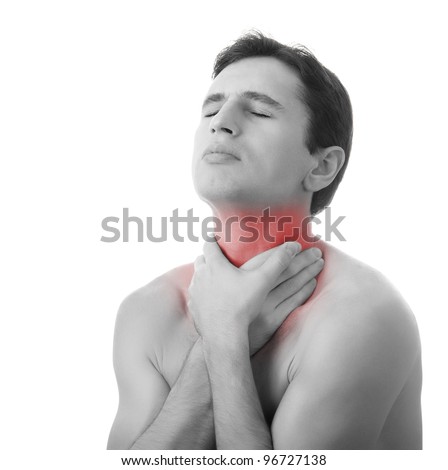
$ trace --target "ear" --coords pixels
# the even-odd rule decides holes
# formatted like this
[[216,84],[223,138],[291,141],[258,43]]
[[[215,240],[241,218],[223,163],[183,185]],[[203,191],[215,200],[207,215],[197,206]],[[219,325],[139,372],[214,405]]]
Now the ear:
[[303,180],[303,185],[306,190],[312,192],[316,192],[330,185],[335,178],[345,162],[345,152],[340,146],[332,146],[318,151],[313,155],[314,165]]

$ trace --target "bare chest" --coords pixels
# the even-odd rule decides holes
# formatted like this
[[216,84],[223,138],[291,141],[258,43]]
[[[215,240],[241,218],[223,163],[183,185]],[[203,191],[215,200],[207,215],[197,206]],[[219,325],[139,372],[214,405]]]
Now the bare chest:
[[[270,425],[277,408],[289,384],[289,378],[300,362],[300,316],[294,313],[284,323],[266,345],[251,358],[252,372],[266,420]],[[171,331],[162,352],[163,360],[163,374],[170,387],[174,385],[192,346],[192,337],[193,325],[186,314]]]

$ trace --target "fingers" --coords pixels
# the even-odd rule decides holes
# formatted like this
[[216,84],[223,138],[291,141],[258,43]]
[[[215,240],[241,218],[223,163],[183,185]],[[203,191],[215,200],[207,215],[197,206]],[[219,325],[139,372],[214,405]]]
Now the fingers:
[[271,327],[273,331],[277,330],[285,320],[291,312],[306,302],[312,294],[317,284],[317,280],[313,278],[307,282],[303,286],[300,290],[294,292],[294,294],[283,300],[271,313],[269,317],[271,323],[272,323]]
[[301,271],[309,266],[322,257],[322,253],[320,249],[316,248],[311,248],[297,254],[293,259],[290,264],[288,268],[281,273],[277,281],[275,287],[281,284],[285,281],[291,278]]
[[[260,253],[249,260],[240,267],[240,269],[247,270],[257,269],[259,267],[273,254],[273,251],[279,249],[278,245],[277,247],[272,248]],[[301,246],[302,245],[298,244],[300,248],[299,247],[299,251],[301,250]]]
[[240,269],[245,270],[249,270],[256,269],[262,265],[267,259],[270,255],[271,250],[267,250],[265,251],[260,253],[247,261],[247,262],[240,266]]
[[271,294],[275,299],[277,306],[290,297],[294,295],[302,289],[313,279],[320,273],[324,265],[324,261],[322,258],[317,260],[292,277],[285,281],[273,290]]
[[275,316],[279,318],[283,322],[284,320],[292,311],[305,303],[314,291],[318,281],[314,278],[309,281],[297,292],[282,302],[275,310]]
[[301,248],[300,244],[293,242],[287,242],[269,251],[272,253],[258,269],[266,278],[268,282],[274,283],[282,272],[287,268],[288,268],[294,256],[298,253]]

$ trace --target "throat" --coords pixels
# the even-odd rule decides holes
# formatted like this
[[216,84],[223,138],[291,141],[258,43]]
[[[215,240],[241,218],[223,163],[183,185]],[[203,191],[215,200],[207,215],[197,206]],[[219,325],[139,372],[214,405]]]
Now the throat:
[[308,211],[293,206],[289,207],[269,207],[261,209],[243,210],[222,210],[214,214],[219,220],[215,232],[215,236],[221,249],[226,256],[235,266],[239,267],[258,254],[289,241],[296,241],[300,243],[303,251],[319,242],[317,237],[313,236],[311,229],[311,218]]

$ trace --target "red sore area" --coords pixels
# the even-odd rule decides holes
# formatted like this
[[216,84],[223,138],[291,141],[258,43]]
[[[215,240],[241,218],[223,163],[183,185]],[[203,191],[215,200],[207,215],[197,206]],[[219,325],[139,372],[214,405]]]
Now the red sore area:
[[315,245],[318,239],[313,236],[311,229],[311,218],[308,214],[299,212],[296,207],[290,207],[274,208],[269,207],[262,209],[256,209],[220,211],[218,217],[222,226],[215,229],[215,236],[221,249],[227,257],[235,266],[239,267],[253,257],[260,253],[289,241],[296,241],[301,244],[303,250]]

